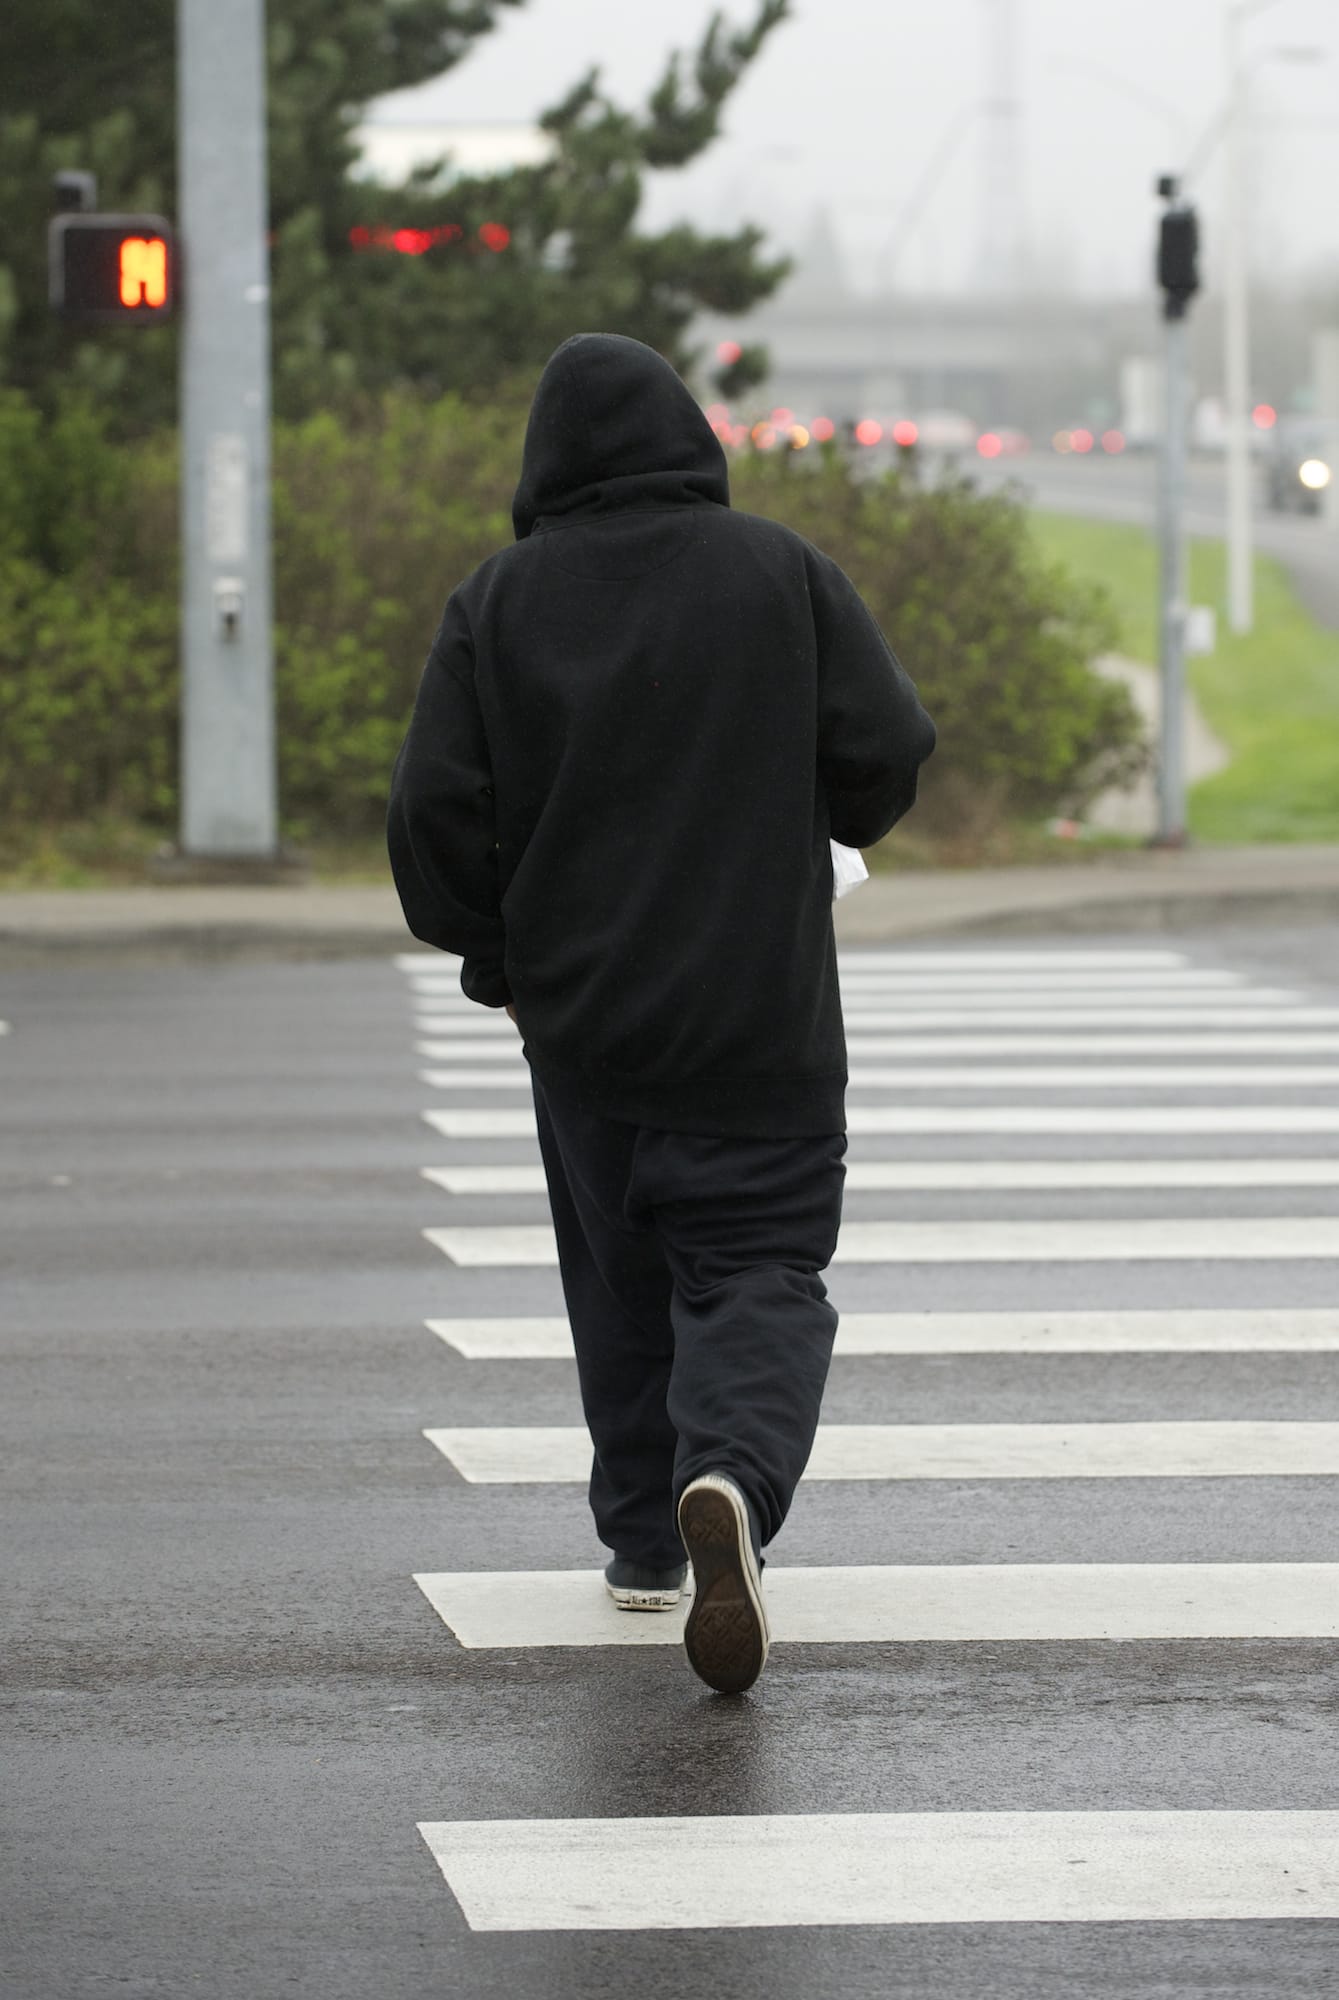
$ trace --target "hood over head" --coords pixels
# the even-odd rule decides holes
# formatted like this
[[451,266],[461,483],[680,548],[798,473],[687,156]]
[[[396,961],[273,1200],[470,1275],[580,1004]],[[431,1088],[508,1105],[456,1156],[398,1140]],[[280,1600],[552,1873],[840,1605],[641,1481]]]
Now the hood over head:
[[521,476],[512,507],[516,539],[526,539],[541,520],[605,513],[616,509],[710,502],[729,506],[728,474],[724,452],[698,404],[673,368],[649,346],[625,336],[583,333],[564,342],[551,357],[539,382],[528,422]]

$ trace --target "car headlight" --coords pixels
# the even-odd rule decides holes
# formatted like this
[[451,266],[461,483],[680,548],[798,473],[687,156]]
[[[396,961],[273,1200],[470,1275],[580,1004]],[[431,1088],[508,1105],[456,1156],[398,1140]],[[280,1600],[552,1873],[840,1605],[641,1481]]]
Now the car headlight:
[[1330,466],[1324,461],[1314,458],[1310,458],[1302,463],[1298,471],[1298,476],[1302,484],[1311,491],[1321,491],[1329,485],[1332,477]]

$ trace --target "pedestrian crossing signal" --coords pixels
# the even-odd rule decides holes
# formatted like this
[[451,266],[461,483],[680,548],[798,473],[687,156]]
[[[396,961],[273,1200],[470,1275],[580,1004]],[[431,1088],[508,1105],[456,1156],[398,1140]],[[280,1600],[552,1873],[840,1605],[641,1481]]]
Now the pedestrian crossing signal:
[[119,259],[120,294],[122,306],[130,309],[143,305],[159,309],[167,303],[167,244],[161,236],[149,237],[128,237],[121,240]]
[[175,287],[175,248],[170,226],[158,216],[69,213],[55,217],[49,228],[49,293],[51,306],[65,318],[103,323],[150,322],[165,319],[171,312]]

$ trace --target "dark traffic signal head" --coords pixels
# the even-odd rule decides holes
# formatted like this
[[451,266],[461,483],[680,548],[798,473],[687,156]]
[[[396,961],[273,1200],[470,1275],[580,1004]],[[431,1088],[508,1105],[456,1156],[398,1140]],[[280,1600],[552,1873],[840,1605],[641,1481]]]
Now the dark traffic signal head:
[[175,293],[175,250],[170,225],[155,215],[95,214],[73,212],[56,216],[49,228],[49,296],[52,307],[69,319],[110,323],[161,321],[170,315]]
[[1199,240],[1198,219],[1194,209],[1179,200],[1178,184],[1173,178],[1165,177],[1158,182],[1158,194],[1170,204],[1161,217],[1157,261],[1157,280],[1165,295],[1164,314],[1169,320],[1184,317],[1188,304],[1200,288],[1198,265]]

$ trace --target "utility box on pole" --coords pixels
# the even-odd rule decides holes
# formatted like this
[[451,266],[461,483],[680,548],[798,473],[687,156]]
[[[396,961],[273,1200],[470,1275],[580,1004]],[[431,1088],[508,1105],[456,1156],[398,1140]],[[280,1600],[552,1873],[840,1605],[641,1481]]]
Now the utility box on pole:
[[1149,356],[1126,356],[1119,366],[1120,426],[1127,448],[1134,450],[1151,450],[1160,443],[1164,429],[1165,389],[1165,371],[1162,359]]
[[182,245],[182,689],[181,850],[185,859],[273,861],[278,843],[273,677],[270,500],[270,373],[264,0],[178,0],[179,217]]

